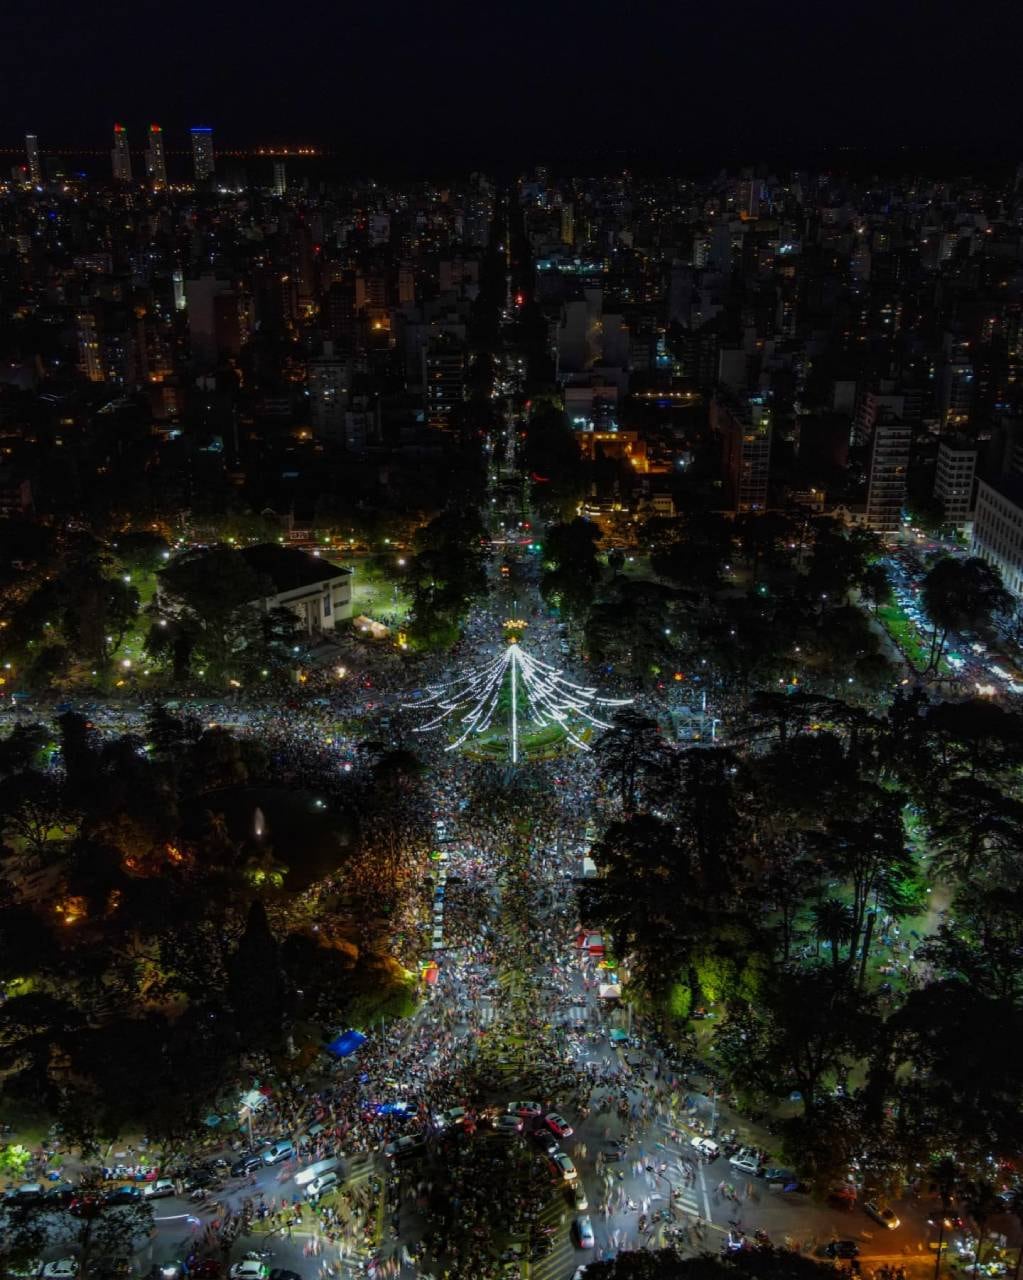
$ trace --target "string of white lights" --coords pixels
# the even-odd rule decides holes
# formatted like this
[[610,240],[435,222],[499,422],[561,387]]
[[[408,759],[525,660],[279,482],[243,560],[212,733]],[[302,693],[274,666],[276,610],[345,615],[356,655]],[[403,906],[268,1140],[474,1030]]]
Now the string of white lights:
[[486,733],[493,723],[507,678],[510,682],[510,755],[513,763],[518,761],[522,716],[519,694],[520,683],[529,720],[539,728],[557,724],[573,745],[583,750],[590,748],[577,730],[577,721],[601,729],[611,728],[609,722],[601,717],[601,712],[630,704],[631,700],[602,697],[594,687],[581,685],[566,678],[561,670],[533,656],[513,640],[495,659],[446,683],[427,687],[424,698],[405,706],[417,709],[429,708],[437,713],[413,732],[426,733],[448,724],[454,728],[454,739],[445,749],[451,751],[463,745],[470,736]]

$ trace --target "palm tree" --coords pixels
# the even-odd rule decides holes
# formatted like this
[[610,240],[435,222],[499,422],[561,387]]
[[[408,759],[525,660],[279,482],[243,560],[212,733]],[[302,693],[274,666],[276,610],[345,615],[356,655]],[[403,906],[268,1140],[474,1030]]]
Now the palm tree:
[[841,945],[851,942],[854,922],[852,908],[838,898],[828,897],[814,905],[812,911],[813,929],[819,951],[821,940],[830,944],[833,970],[838,971]]
[[974,1222],[977,1228],[977,1241],[973,1266],[973,1275],[976,1280],[984,1236],[984,1229],[989,1219],[1004,1208],[1003,1204],[992,1184],[986,1180],[980,1179],[968,1184],[963,1197],[963,1202]]
[[[1006,1208],[1016,1217],[1018,1222],[1023,1226],[1023,1192],[1017,1188],[1012,1191],[1006,1201]],[[1023,1241],[1017,1249],[1017,1257],[1012,1280],[1019,1280],[1021,1265],[1023,1261]]]
[[946,557],[937,562],[924,578],[921,590],[921,599],[933,628],[928,670],[937,670],[949,632],[955,629],[987,624],[994,613],[1007,612],[1012,600],[1004,588],[998,570],[979,557],[960,559]]
[[946,1157],[939,1161],[931,1170],[930,1179],[931,1190],[936,1191],[941,1203],[937,1248],[935,1263],[934,1280],[939,1280],[944,1229],[947,1215],[952,1205],[954,1195],[961,1184],[962,1172],[952,1159]]

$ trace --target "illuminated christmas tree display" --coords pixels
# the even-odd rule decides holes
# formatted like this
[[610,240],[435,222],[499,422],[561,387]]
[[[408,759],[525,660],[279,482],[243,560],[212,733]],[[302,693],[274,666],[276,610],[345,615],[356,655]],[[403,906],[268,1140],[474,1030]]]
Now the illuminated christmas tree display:
[[443,684],[428,687],[421,699],[407,706],[432,712],[430,720],[413,730],[418,733],[447,729],[453,738],[445,749],[451,751],[476,744],[491,751],[507,735],[507,755],[512,763],[519,763],[520,754],[528,754],[531,746],[547,746],[562,740],[586,751],[589,729],[611,727],[605,716],[632,700],[601,697],[596,689],[567,680],[562,671],[530,654],[520,641],[527,624],[515,618],[504,622],[506,645],[496,658]]

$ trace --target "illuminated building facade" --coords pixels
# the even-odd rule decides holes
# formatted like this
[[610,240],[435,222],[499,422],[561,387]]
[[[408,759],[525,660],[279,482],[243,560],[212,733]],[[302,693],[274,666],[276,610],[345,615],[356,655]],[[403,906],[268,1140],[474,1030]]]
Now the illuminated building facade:
[[209,179],[214,173],[214,160],[213,137],[212,129],[208,127],[192,127],[191,132],[191,139],[195,181],[201,183]]
[[127,132],[123,124],[116,123],[113,129],[113,146],[111,154],[112,168],[112,174],[115,182],[124,183],[130,183],[132,179],[132,171]]

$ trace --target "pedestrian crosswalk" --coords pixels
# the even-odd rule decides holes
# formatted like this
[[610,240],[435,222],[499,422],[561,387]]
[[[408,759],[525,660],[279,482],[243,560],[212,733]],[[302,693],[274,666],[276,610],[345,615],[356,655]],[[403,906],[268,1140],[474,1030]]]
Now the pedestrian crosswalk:
[[[667,1184],[661,1179],[659,1186],[648,1194],[648,1228],[641,1240],[638,1236],[638,1209],[617,1215],[613,1210],[608,1220],[604,1218],[600,1208],[604,1194],[604,1186],[598,1182],[586,1186],[590,1202],[586,1211],[593,1225],[599,1250],[615,1252],[615,1231],[621,1233],[620,1240],[623,1246],[634,1248],[642,1242],[652,1247],[666,1242],[665,1232],[673,1225],[686,1226],[701,1215],[699,1186],[684,1186],[673,1170],[670,1206]],[[572,1225],[577,1213],[567,1193],[559,1189],[543,1211],[534,1231],[534,1238],[543,1238],[540,1227],[549,1230],[554,1249],[548,1254],[529,1263],[530,1280],[570,1280],[579,1264],[594,1259],[595,1252],[578,1248],[573,1237]],[[613,1181],[609,1189],[612,1198],[616,1193],[617,1179],[612,1172]]]
[[575,1267],[582,1261],[588,1260],[583,1251],[577,1250],[571,1237],[571,1224],[573,1213],[566,1192],[559,1188],[543,1210],[534,1229],[534,1239],[547,1239],[540,1229],[551,1231],[550,1239],[553,1246],[551,1253],[530,1263],[529,1274],[532,1280],[565,1280],[573,1275]]

